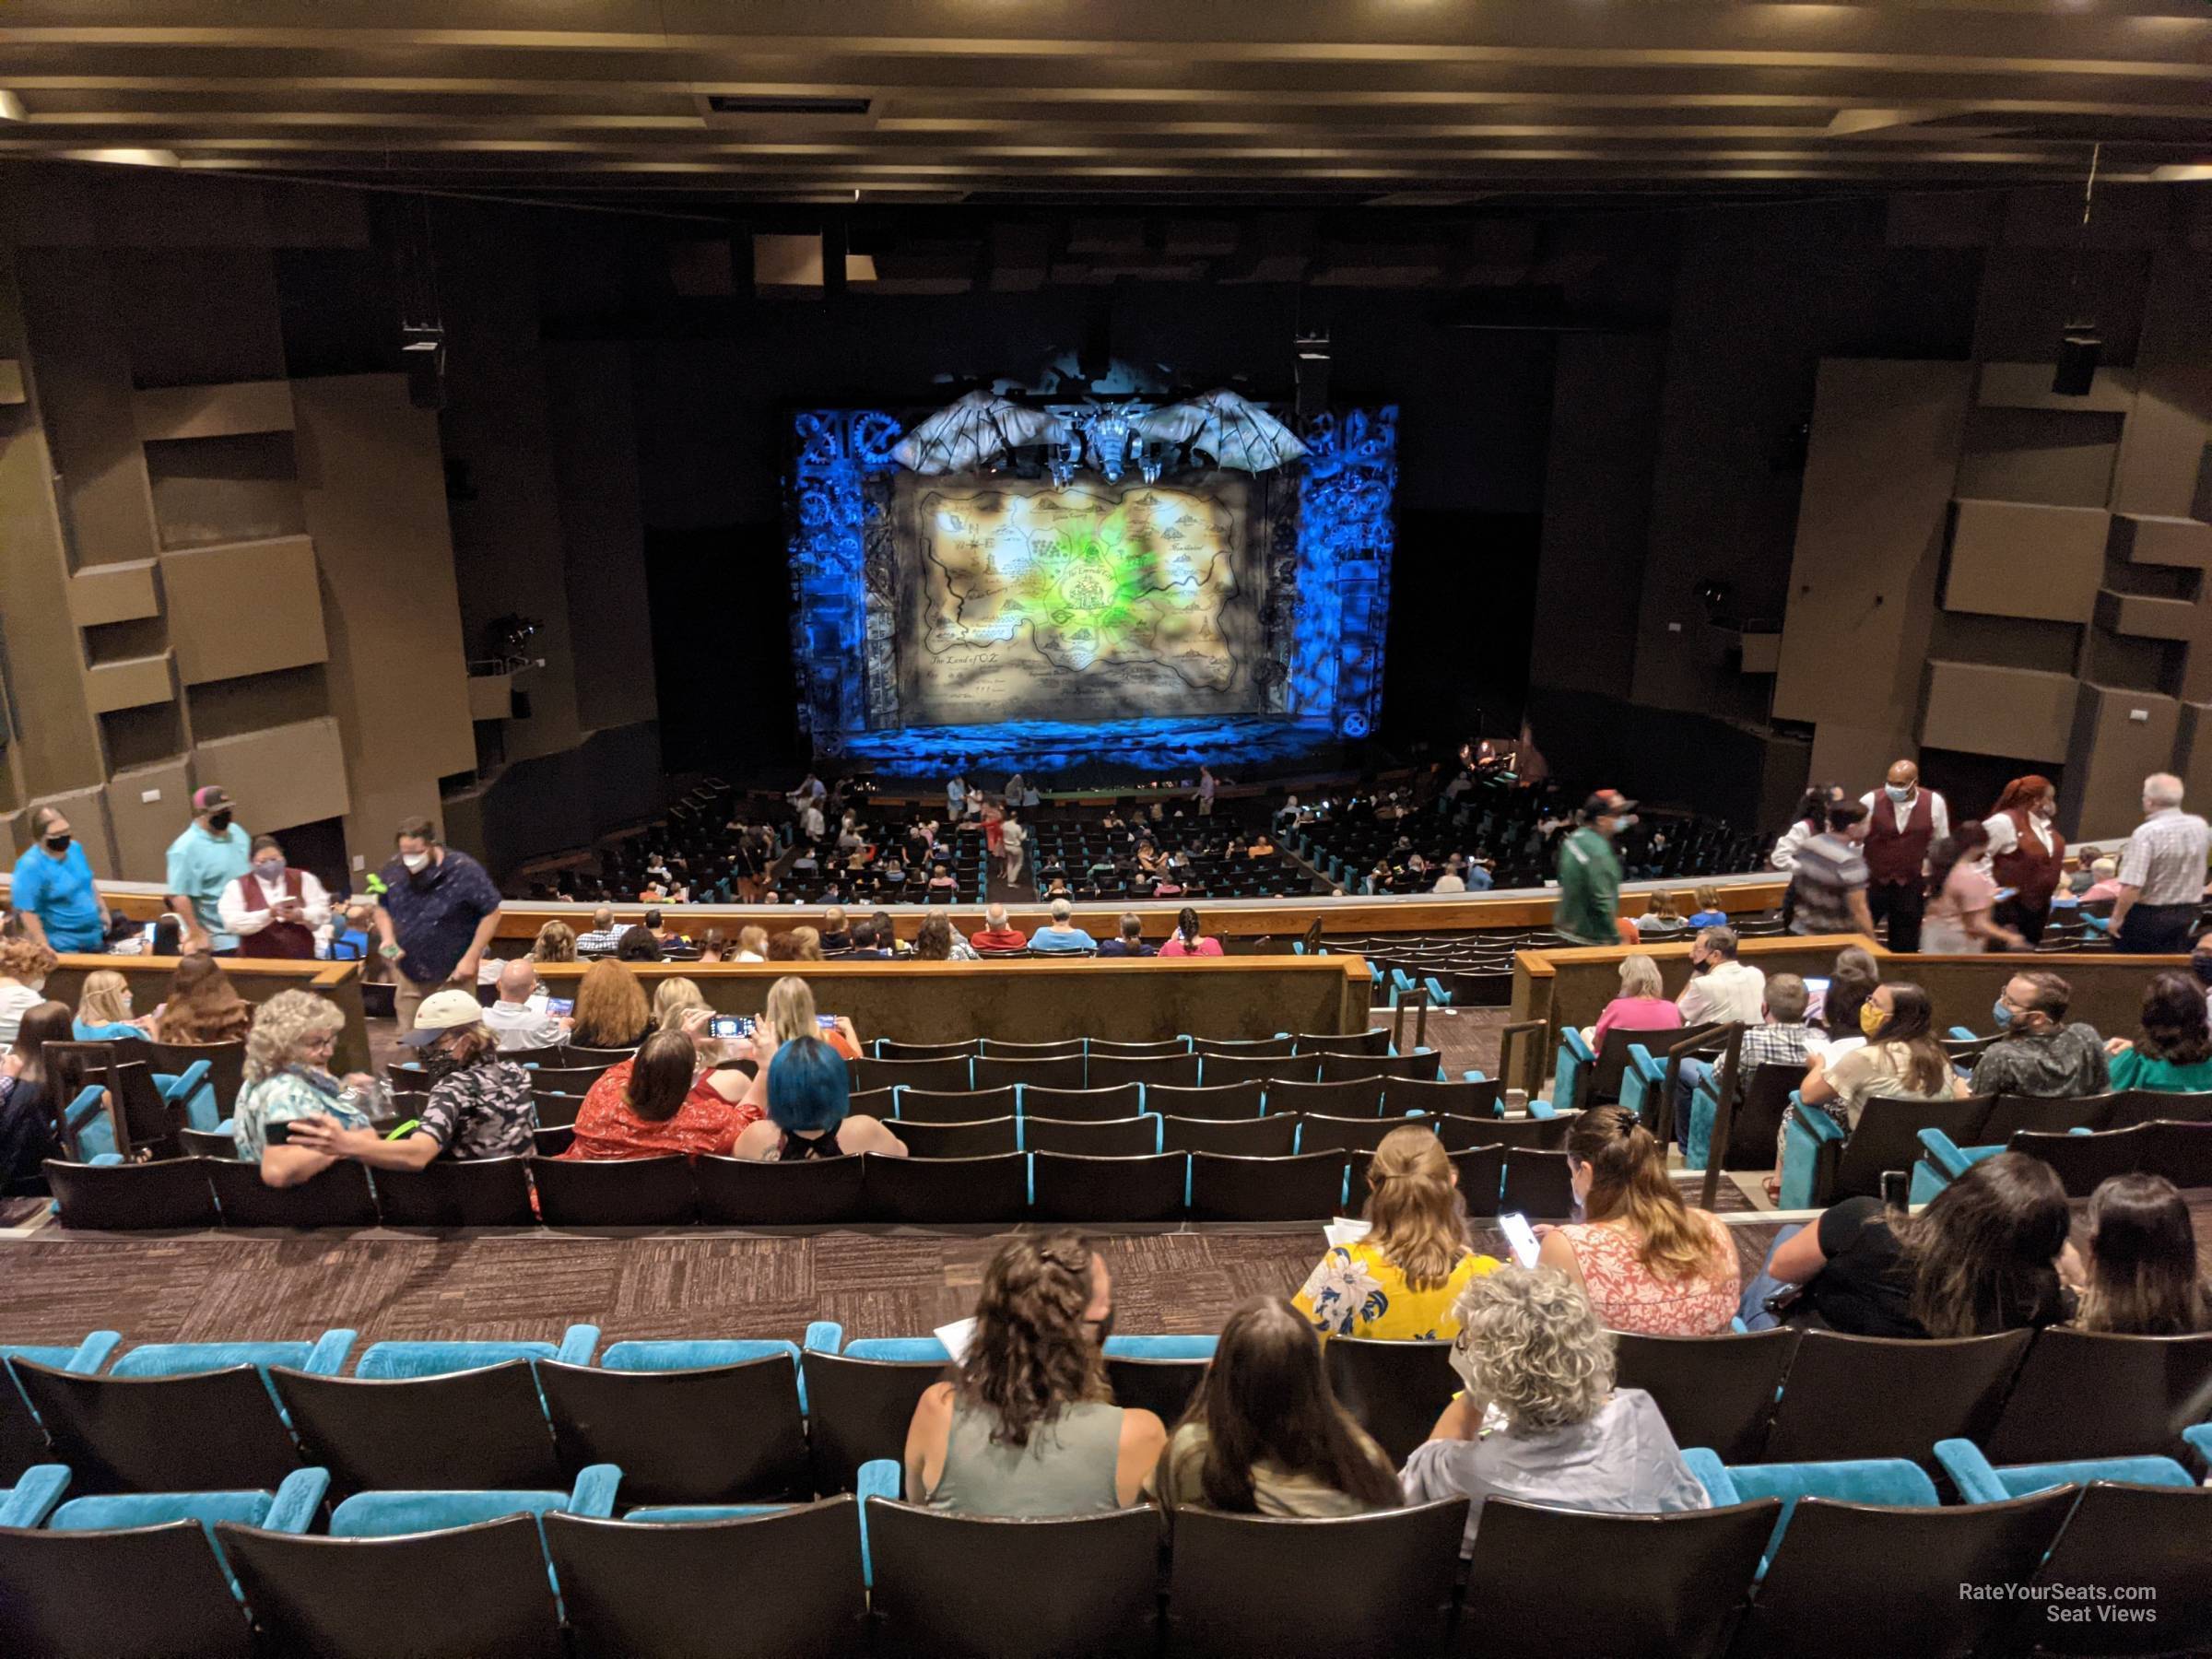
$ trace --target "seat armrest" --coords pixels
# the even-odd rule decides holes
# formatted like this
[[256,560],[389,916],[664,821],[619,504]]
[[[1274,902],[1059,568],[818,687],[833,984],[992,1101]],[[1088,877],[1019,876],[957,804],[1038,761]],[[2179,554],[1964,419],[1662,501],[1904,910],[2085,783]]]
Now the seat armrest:
[[120,1333],[109,1330],[100,1330],[89,1334],[65,1368],[69,1373],[89,1375],[98,1373],[122,1341]]
[[565,1331],[555,1358],[558,1362],[581,1366],[591,1366],[601,1335],[600,1326],[580,1323],[570,1326]]
[[1578,1028],[1569,1026],[1562,1030],[1560,1047],[1581,1064],[1594,1064],[1596,1053],[1583,1039]]
[[1948,1135],[1940,1129],[1924,1128],[1918,1132],[1918,1136],[1931,1161],[1949,1179],[1956,1179],[1965,1174],[1973,1165],[2003,1150],[2002,1146],[1994,1145],[1961,1148],[1956,1145]]
[[2182,1432],[2183,1439],[2206,1464],[2212,1465],[2212,1421],[2185,1428]]
[[801,1346],[804,1352],[821,1352],[832,1355],[838,1354],[842,1347],[843,1334],[841,1324],[832,1321],[812,1321],[808,1324]]
[[1737,1489],[1726,1468],[1715,1452],[1708,1448],[1685,1448],[1681,1454],[1685,1465],[1712,1499],[1714,1509],[1728,1507],[1739,1502]]
[[164,1102],[172,1102],[188,1099],[206,1079],[210,1071],[210,1063],[204,1059],[191,1062],[182,1073],[173,1075],[161,1091]]
[[1462,1072],[1462,1081],[1479,1083],[1488,1080],[1485,1073],[1477,1069],[1468,1069]]
[[1993,1503],[2006,1501],[2013,1494],[2009,1492],[1980,1448],[1970,1440],[1949,1439],[1937,1441],[1934,1448],[1936,1457],[1965,1500],[1971,1503]]
[[1962,1041],[1978,1041],[1977,1034],[1966,1027],[1955,1025],[1948,1029],[1947,1035],[1949,1040]]
[[359,1333],[351,1328],[334,1328],[325,1331],[316,1339],[302,1369],[307,1374],[333,1377],[341,1376]]
[[34,1528],[41,1525],[61,1500],[72,1476],[67,1466],[56,1464],[39,1464],[26,1469],[12,1488],[0,1495],[0,1527]]
[[872,1559],[868,1532],[868,1510],[871,1498],[897,1501],[900,1494],[901,1465],[892,1459],[875,1459],[863,1464],[857,1473],[855,1482],[855,1498],[859,1510],[864,1588],[873,1590]]
[[564,1506],[568,1512],[588,1518],[609,1519],[613,1514],[621,1472],[618,1466],[609,1464],[597,1464],[584,1467],[578,1475],[568,1504]]
[[263,1524],[264,1530],[304,1535],[312,1530],[330,1485],[329,1472],[321,1466],[298,1469],[288,1475],[277,1489]]
[[1841,1143],[1846,1138],[1846,1131],[1824,1108],[1806,1106],[1797,1091],[1792,1091],[1791,1105],[1795,1108],[1794,1124],[1803,1128],[1816,1145],[1830,1142]]

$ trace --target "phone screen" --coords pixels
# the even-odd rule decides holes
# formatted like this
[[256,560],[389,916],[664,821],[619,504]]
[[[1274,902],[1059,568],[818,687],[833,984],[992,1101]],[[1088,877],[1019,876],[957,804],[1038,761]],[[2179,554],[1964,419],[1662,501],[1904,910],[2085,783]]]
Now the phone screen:
[[1807,999],[1805,1018],[1808,1020],[1818,1020],[1824,1012],[1825,997],[1830,982],[1827,978],[1808,978],[1804,981],[1806,992]]
[[265,1124],[264,1138],[266,1145],[288,1145],[289,1134],[288,1121],[276,1121]]
[[548,998],[546,1006],[548,1013],[557,1018],[568,1017],[572,1015],[574,1005],[573,999]]
[[818,1015],[818,1027],[822,1030],[827,1031],[835,1030],[837,1023],[837,1017],[830,1015]]
[[1536,1265],[1540,1248],[1539,1243],[1524,1214],[1517,1213],[1504,1213],[1498,1219],[1518,1263],[1524,1267],[1532,1268]]
[[719,1015],[712,1018],[709,1023],[710,1035],[718,1039],[749,1038],[754,1034],[755,1021],[753,1017]]

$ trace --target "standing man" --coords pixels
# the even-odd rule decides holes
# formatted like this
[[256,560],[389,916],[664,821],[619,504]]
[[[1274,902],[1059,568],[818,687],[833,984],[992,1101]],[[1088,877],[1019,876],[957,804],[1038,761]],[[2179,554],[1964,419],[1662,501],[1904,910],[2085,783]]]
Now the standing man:
[[429,819],[416,817],[402,822],[395,838],[396,856],[380,872],[385,888],[376,913],[381,956],[394,969],[395,1011],[401,1030],[412,1030],[417,1005],[445,983],[453,981],[474,992],[483,954],[497,928],[501,897],[482,865],[470,856],[442,845]]
[[1201,817],[1211,816],[1214,812],[1218,788],[1217,782],[1207,766],[1201,764],[1197,791],[1198,811]]
[[312,873],[288,868],[285,854],[275,838],[265,835],[252,839],[252,870],[227,885],[218,905],[222,928],[237,938],[241,957],[314,959],[316,933],[329,922],[331,908],[326,891]]
[[1895,953],[1915,953],[1919,950],[1927,856],[1934,842],[1950,834],[1947,803],[1937,793],[1920,788],[1918,768],[1912,760],[1899,759],[1888,771],[1885,788],[1861,797],[1870,818],[1863,852],[1868,871],[1868,905],[1875,921],[1888,920],[1888,947]]
[[2204,818],[2180,811],[2184,786],[2175,775],[2159,772],[2146,779],[2140,802],[2146,819],[2133,831],[2124,850],[2117,874],[2119,888],[2111,919],[2111,931],[2119,949],[2127,953],[2167,954],[2186,951],[2206,884],[2206,860],[2212,834]]
[[1795,852],[1794,871],[1787,893],[1791,933],[1801,935],[1859,932],[1871,940],[1875,931],[1867,900],[1868,866],[1860,850],[1869,818],[1865,807],[1846,799],[1831,801],[1826,808],[1826,830],[1801,843]]
[[1618,945],[1618,915],[1621,865],[1613,842],[1616,835],[1633,823],[1635,804],[1613,790],[1601,790],[1588,797],[1583,809],[1583,827],[1571,832],[1561,844],[1558,870],[1559,896],[1554,913],[1554,928],[1574,944],[1585,946]]
[[1022,871],[1027,833],[1009,805],[1002,829],[1002,844],[1006,854],[1005,879],[1009,886],[1018,883]]
[[69,819],[57,808],[44,806],[31,815],[32,841],[14,865],[10,902],[21,917],[24,933],[32,941],[57,952],[98,952],[103,950],[110,916],[97,892],[94,877],[82,847],[75,842]]
[[192,798],[194,820],[167,849],[166,902],[186,925],[182,948],[184,954],[235,951],[238,937],[223,928],[218,903],[225,889],[251,868],[251,840],[244,830],[234,823],[234,803],[218,784],[196,789]]

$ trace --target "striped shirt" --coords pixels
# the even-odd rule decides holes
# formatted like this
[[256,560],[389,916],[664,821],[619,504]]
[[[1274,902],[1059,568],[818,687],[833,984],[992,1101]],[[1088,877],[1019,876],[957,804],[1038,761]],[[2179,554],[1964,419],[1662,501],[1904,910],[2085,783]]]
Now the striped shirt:
[[1808,839],[1799,850],[1790,888],[1794,905],[1792,932],[1801,935],[1848,933],[1856,926],[1849,904],[1849,894],[1865,889],[1869,879],[1868,868],[1857,843],[1830,832]]
[[2212,849],[2212,828],[2200,817],[2168,806],[2149,816],[2131,835],[2123,853],[2116,877],[2122,885],[2141,889],[2138,903],[2148,906],[2168,906],[2197,903],[2206,885],[2207,854]]

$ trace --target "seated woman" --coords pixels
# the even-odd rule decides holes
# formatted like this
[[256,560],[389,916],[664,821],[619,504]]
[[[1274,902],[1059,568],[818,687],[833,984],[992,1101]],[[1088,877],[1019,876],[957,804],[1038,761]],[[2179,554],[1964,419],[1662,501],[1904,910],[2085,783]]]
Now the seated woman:
[[19,1016],[13,1044],[0,1062],[0,1195],[43,1193],[46,1189],[42,1170],[43,1160],[67,1156],[53,1135],[57,1109],[70,1103],[57,1100],[42,1051],[48,1042],[65,1042],[73,1040],[73,1016],[65,1004],[48,1001],[34,1003]]
[[750,1083],[739,1071],[715,1069],[728,1053],[724,1043],[708,1036],[706,1011],[695,1010],[684,1029],[653,1032],[632,1058],[611,1066],[590,1088],[578,1112],[573,1140],[559,1157],[573,1160],[606,1161],[684,1154],[727,1155],[745,1128],[763,1115],[759,1107],[746,1099]]
[[1616,1029],[1630,1030],[1679,1030],[1683,1023],[1679,1006],[1665,995],[1662,980],[1654,960],[1646,954],[1633,953],[1623,958],[1618,968],[1619,994],[1606,1004],[1586,1038],[1594,1049],[1602,1046],[1607,1032]]
[[767,959],[768,936],[766,930],[756,924],[749,924],[739,929],[736,940],[736,951],[733,959],[739,962],[759,962]]
[[916,960],[954,960],[971,961],[981,959],[969,941],[956,933],[946,917],[938,912],[924,917],[917,930],[914,941],[913,955]]
[[1112,1282],[1103,1261],[1076,1232],[1052,1231],[1013,1236],[1001,1246],[984,1271],[974,1329],[954,1380],[933,1384],[922,1396],[910,1423],[904,1452],[905,1500],[949,1513],[1013,1517],[1057,1517],[1108,1512],[1135,1504],[1166,1442],[1166,1430],[1155,1413],[1114,1406],[1100,1347],[1112,1315]]
[[2073,1316],[2076,1300],[2061,1279],[2062,1254],[2069,1278],[2082,1275],[2067,1243],[2069,1213],[2063,1183],[2049,1165],[2024,1153],[2003,1152],[1976,1163],[1914,1216],[1898,1216],[1871,1195],[1848,1198],[1824,1211],[1818,1221],[1780,1234],[1765,1270],[1745,1294],[1741,1316],[1751,1329],[1773,1326],[1784,1301],[1791,1323],[1813,1322],[1844,1334],[1904,1338],[1967,1336],[2058,1324]]
[[1397,1508],[1403,1496],[1390,1460],[1334,1398],[1312,1329],[1296,1309],[1279,1298],[1256,1298],[1236,1308],[1223,1326],[1215,1356],[1145,1488],[1171,1519],[1181,1506],[1266,1516],[1342,1516]]
[[785,1040],[772,1020],[764,1018],[756,1028],[755,1053],[760,1065],[747,1102],[765,1105],[767,1118],[749,1124],[734,1145],[731,1156],[761,1161],[801,1161],[872,1152],[895,1157],[907,1156],[908,1147],[877,1118],[850,1112],[850,1077],[846,1062],[809,1029]]
[[1202,935],[1199,917],[1194,909],[1186,906],[1179,911],[1176,932],[1160,947],[1158,954],[1163,958],[1188,957],[1221,957],[1224,953],[1220,939]]
[[531,960],[540,963],[572,963],[577,960],[576,935],[572,927],[567,923],[555,919],[547,922],[539,930],[533,942]]
[[681,1029],[684,1016],[693,1009],[712,1009],[694,981],[683,976],[672,976],[662,980],[656,984],[651,999],[652,1027],[655,1030]]
[[2193,975],[2169,971],[2154,975],[2142,996],[2141,1034],[2133,1041],[2115,1037],[2109,1043],[2109,1086],[2112,1090],[2141,1089],[2166,1092],[2201,1092],[2212,1090],[2212,1023],[2208,1023],[2206,992]]
[[1712,1213],[1688,1208],[1666,1172],[1664,1149],[1633,1112],[1617,1106],[1583,1111],[1569,1132],[1566,1147],[1572,1186],[1586,1220],[1546,1230],[1537,1264],[1560,1272],[1584,1290],[1599,1319],[1610,1329],[1642,1335],[1692,1337],[1726,1331],[1738,1308],[1741,1272],[1733,1236]]
[[1615,1388],[1615,1345],[1581,1288],[1555,1272],[1510,1266],[1469,1284],[1455,1311],[1461,1328],[1451,1359],[1465,1388],[1443,1412],[1427,1442],[1414,1449],[1401,1475],[1406,1500],[1417,1504],[1464,1495],[1474,1499],[1461,1553],[1471,1553],[1484,1500],[1491,1495],[1555,1507],[1595,1512],[1663,1512],[1711,1508],[1710,1497],[1689,1471],[1657,1405],[1644,1390]]
[[[389,1095],[382,1083],[364,1072],[335,1077],[327,1067],[345,1018],[335,1003],[308,992],[289,989],[276,994],[255,1009],[247,1037],[241,1088],[233,1111],[232,1132],[240,1159],[258,1164],[263,1182],[274,1188],[301,1184],[336,1162],[335,1155],[289,1144],[290,1124],[306,1118],[329,1118],[344,1128],[366,1131],[389,1108]],[[281,1124],[286,1138],[271,1139],[270,1128]]]
[[158,1037],[166,1044],[199,1044],[235,1042],[246,1037],[257,1016],[255,1008],[239,996],[215,956],[198,954],[185,958],[176,971],[167,997],[156,1012]]
[[414,1027],[401,1041],[419,1053],[433,1085],[410,1133],[390,1141],[370,1127],[347,1127],[332,1117],[302,1118],[289,1127],[290,1146],[333,1158],[350,1158],[378,1170],[421,1170],[442,1153],[460,1160],[528,1157],[533,1152],[535,1114],[529,1069],[501,1054],[496,1035],[483,1024],[481,1005],[465,990],[447,989],[425,997],[417,1009]]
[[1165,860],[1158,846],[1148,835],[1139,841],[1136,852],[1136,861],[1139,870],[1147,876],[1159,876],[1165,866]]
[[569,1041],[572,1045],[608,1050],[636,1049],[651,1028],[651,1011],[641,983],[632,970],[616,959],[603,959],[589,967],[577,986]]
[[1678,911],[1674,894],[1662,891],[1653,895],[1646,914],[1634,919],[1639,938],[1648,940],[1680,938],[1688,932],[1688,924]]
[[2088,1243],[2075,1325],[2086,1331],[2147,1335],[2192,1335],[2212,1327],[2188,1206],[2173,1183],[2161,1176],[2139,1171],[2107,1178],[2094,1192],[2088,1206]]
[[1498,1259],[1475,1253],[1468,1242],[1466,1216],[1455,1170],[1433,1129],[1410,1124],[1383,1136],[1368,1169],[1369,1194],[1361,1213],[1371,1228],[1364,1237],[1329,1249],[1294,1298],[1293,1306],[1321,1335],[1397,1340],[1448,1338],[1457,1333],[1452,1310],[1470,1279],[1498,1270]]
[[1722,907],[1717,887],[1704,884],[1694,890],[1694,912],[1687,917],[1687,925],[1693,930],[1706,927],[1729,925],[1729,916]]
[[1927,1100],[1966,1097],[1971,1090],[1933,1033],[1933,1007],[1925,992],[1915,984],[1898,982],[1877,985],[1859,1010],[1860,1028],[1866,1040],[1863,1045],[1835,1059],[1823,1050],[1812,1050],[1807,1074],[1797,1094],[1806,1105],[1823,1108],[1854,1131],[1866,1101],[1877,1097]]
[[[16,1041],[18,1022],[25,1012],[45,1001],[44,985],[59,960],[55,953],[43,944],[18,935],[0,937],[0,1053]],[[16,912],[9,912],[9,920],[13,922]]]
[[1879,967],[1870,953],[1860,947],[1846,947],[1838,952],[1818,1013],[1810,1018],[1825,1034],[1824,1052],[1831,1065],[1844,1054],[1865,1045],[1866,1040],[1862,1024],[1861,1011],[1880,983]]
[[150,1015],[142,1019],[134,1020],[130,985],[126,976],[114,971],[101,970],[87,974],[80,992],[80,1000],[73,1028],[76,1041],[109,1041],[147,1037],[154,1019]]
[[616,959],[622,962],[649,962],[662,960],[664,953],[661,938],[651,927],[636,925],[623,930],[617,943]]
[[821,1024],[809,982],[800,976],[787,975],[772,984],[765,1003],[764,1018],[786,1042],[803,1035],[819,1038],[846,1061],[861,1057],[863,1051],[855,1029],[850,1018],[840,1015],[830,1027]]
[[951,890],[957,887],[957,882],[942,863],[932,865],[932,873],[927,885],[930,888],[939,890]]

